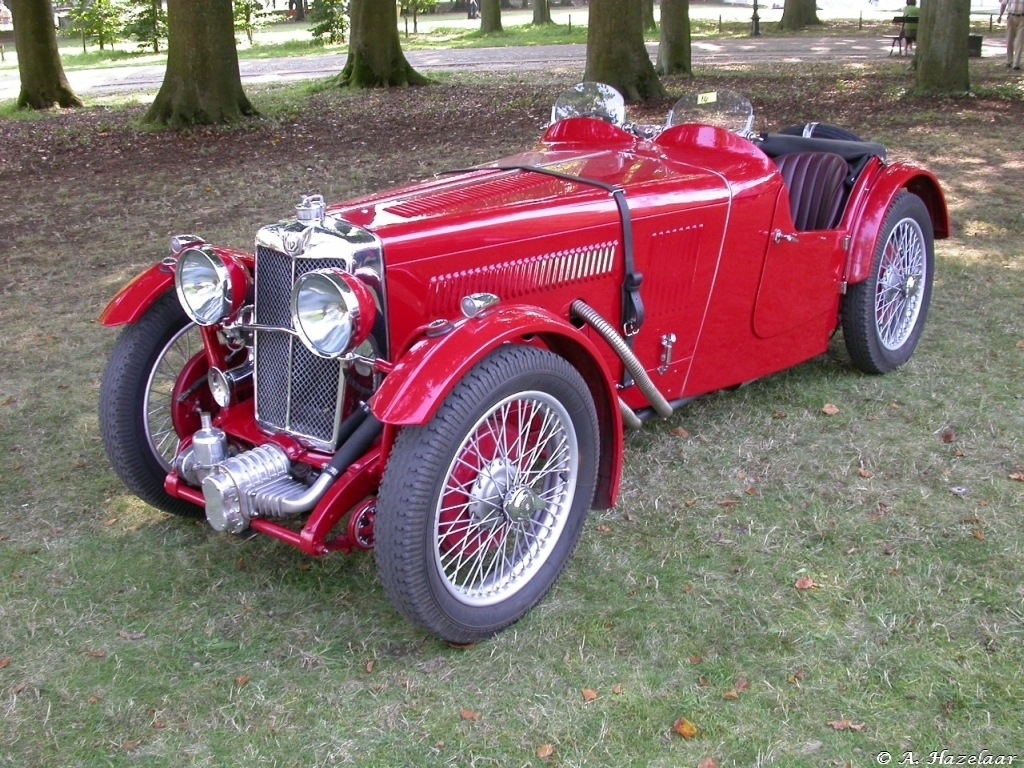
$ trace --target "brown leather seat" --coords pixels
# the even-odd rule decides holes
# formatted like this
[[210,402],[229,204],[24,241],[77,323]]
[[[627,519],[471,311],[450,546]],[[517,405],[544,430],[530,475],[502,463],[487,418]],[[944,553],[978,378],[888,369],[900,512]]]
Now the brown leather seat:
[[792,212],[795,228],[800,231],[828,229],[835,227],[838,221],[844,190],[844,182],[849,170],[847,162],[837,154],[826,152],[798,152],[779,156],[775,160],[789,191]]

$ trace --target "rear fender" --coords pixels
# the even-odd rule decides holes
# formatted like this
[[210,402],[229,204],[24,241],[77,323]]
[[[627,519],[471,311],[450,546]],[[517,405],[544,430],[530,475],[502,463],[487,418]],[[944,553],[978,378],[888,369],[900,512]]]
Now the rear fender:
[[432,418],[446,397],[474,366],[502,344],[539,344],[568,360],[581,374],[589,387],[599,419],[602,447],[599,471],[599,484],[593,507],[605,509],[614,506],[618,493],[623,463],[623,428],[614,381],[599,351],[587,336],[556,315],[542,309],[521,305],[508,305],[494,308],[474,318],[453,323],[450,331],[440,336],[425,336],[412,345],[386,376],[371,402],[371,410],[380,421],[392,427],[424,425]]
[[950,235],[950,222],[944,195],[936,177],[926,169],[904,164],[896,164],[883,168],[872,183],[852,234],[851,243],[845,271],[845,282],[852,285],[861,282],[869,277],[874,257],[877,238],[887,212],[893,200],[900,192],[905,190],[920,197],[928,210],[936,239],[944,239]]

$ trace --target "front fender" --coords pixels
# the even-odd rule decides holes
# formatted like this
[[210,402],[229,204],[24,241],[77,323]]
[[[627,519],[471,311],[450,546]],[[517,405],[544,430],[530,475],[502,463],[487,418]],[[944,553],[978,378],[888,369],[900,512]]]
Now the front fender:
[[100,324],[107,326],[114,327],[138,322],[148,309],[168,290],[173,288],[174,276],[170,268],[158,262],[125,285],[109,303],[100,315]]
[[912,165],[899,163],[883,168],[873,182],[852,235],[844,278],[847,284],[856,284],[868,278],[871,272],[877,237],[891,203],[898,193],[905,190],[921,198],[929,212],[936,239],[942,239],[950,236],[950,222],[943,191],[936,177],[925,169]]
[[506,343],[531,343],[532,339],[568,360],[581,373],[589,388],[598,414],[602,435],[599,487],[594,506],[600,508],[612,507],[617,498],[622,469],[623,443],[623,427],[614,380],[600,352],[589,337],[555,314],[539,308],[522,305],[498,306],[477,317],[456,323],[451,331],[440,337],[425,337],[415,342],[387,375],[370,403],[372,412],[383,423],[394,427],[424,425],[431,419],[446,397],[474,366],[495,349]]
[[[101,313],[100,320],[102,325],[114,327],[138,322],[150,307],[168,290],[173,289],[175,262],[158,262],[137,276],[121,289]],[[235,248],[210,246],[216,252],[240,261],[251,273],[254,266],[253,256],[247,252]]]

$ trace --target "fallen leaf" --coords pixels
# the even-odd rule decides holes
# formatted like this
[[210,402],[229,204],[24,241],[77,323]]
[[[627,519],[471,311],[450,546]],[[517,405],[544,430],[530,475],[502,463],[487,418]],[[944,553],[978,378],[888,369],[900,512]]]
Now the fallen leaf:
[[124,630],[118,631],[118,636],[127,641],[137,641],[145,638],[145,632],[129,632]]
[[602,533],[610,533],[610,528],[606,525],[602,524],[600,525],[599,525],[597,530]]
[[687,439],[690,437],[690,433],[682,427],[677,427],[671,430],[672,435],[683,439]]
[[251,681],[251,677],[243,674],[238,676],[235,681],[236,685],[241,688],[246,686]]
[[697,655],[693,655],[687,660],[692,664],[700,664],[703,660],[701,656]]
[[735,681],[735,686],[736,690],[741,691],[746,691],[750,689],[750,684],[748,680],[744,678],[740,678]]
[[475,722],[481,720],[481,714],[479,711],[468,709],[460,709],[460,718],[465,721],[471,721]]
[[787,682],[790,684],[799,685],[806,676],[806,671],[799,669],[787,675]]
[[718,763],[713,757],[709,757],[704,759],[699,762],[697,768],[718,768]]
[[684,504],[687,508],[691,508],[697,504],[697,499],[688,499],[684,501]]
[[739,500],[731,499],[724,499],[716,502],[717,505],[726,508],[730,508],[738,506],[741,502]]
[[829,416],[833,416],[838,414],[841,410],[836,405],[831,403],[827,403],[821,409],[824,414]]
[[365,674],[369,674],[373,672],[375,665],[375,660],[371,659],[365,664],[364,668]]
[[1023,350],[1024,350],[1024,340],[1022,340],[1017,342],[1016,347],[1017,348]]
[[141,745],[141,741],[130,741],[126,742],[122,745],[125,751],[133,751],[137,749]]
[[97,659],[102,659],[106,657],[106,652],[97,650],[95,651],[87,651],[86,653],[89,657]]
[[864,723],[855,723],[847,719],[830,721],[826,724],[837,731],[848,731],[860,732],[864,731],[866,727]]
[[972,531],[972,535],[980,542],[985,542],[986,538],[984,533],[981,529],[977,528]]
[[795,583],[795,587],[800,590],[805,590],[818,589],[819,585],[813,581],[812,577],[806,576],[801,576]]
[[698,730],[694,723],[685,718],[680,718],[674,723],[673,728],[678,735],[684,739],[692,739],[697,735]]
[[947,444],[951,443],[956,442],[957,436],[954,430],[950,429],[946,429],[941,432],[941,436],[942,442]]
[[166,724],[161,721],[154,721],[151,726],[156,730],[161,730],[166,728]]
[[19,694],[25,690],[27,686],[26,682],[22,681],[13,687],[12,692],[14,694]]
[[732,701],[739,700],[740,696],[739,692],[734,689],[731,689],[723,694],[722,699],[728,701]]
[[712,683],[707,677],[702,676],[698,678],[698,686],[706,688],[711,687]]
[[13,662],[13,657],[9,656],[0,659],[0,670],[7,667]]
[[783,412],[776,412],[772,414],[772,419],[779,420],[786,418],[787,413]]
[[599,695],[597,691],[593,689],[585,688],[581,690],[584,701],[591,702],[597,699]]
[[1024,472],[1019,472],[1017,473],[1013,473],[1009,475],[1009,479],[1019,482],[1024,482]]
[[614,695],[621,695],[624,690],[624,686],[621,684],[617,684],[612,691]]
[[858,471],[859,476],[862,478],[869,479],[874,476],[873,472],[872,472],[864,467],[861,467]]
[[118,518],[114,517],[107,520],[102,524],[106,527],[109,527],[114,525],[118,522]]
[[95,705],[101,702],[102,698],[95,695],[93,695],[87,700],[89,704]]
[[536,753],[538,757],[543,759],[551,757],[554,753],[554,749],[553,745],[549,744],[544,744],[538,747]]

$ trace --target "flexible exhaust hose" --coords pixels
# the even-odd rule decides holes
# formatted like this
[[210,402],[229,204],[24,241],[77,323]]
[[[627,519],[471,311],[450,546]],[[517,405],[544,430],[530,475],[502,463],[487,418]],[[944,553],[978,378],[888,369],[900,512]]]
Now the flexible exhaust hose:
[[620,398],[618,398],[619,409],[625,426],[629,429],[638,430],[642,428],[643,423],[633,410]]
[[571,312],[597,331],[612,348],[620,358],[643,394],[659,416],[666,418],[672,414],[673,408],[658,390],[624,339],[613,326],[585,302],[578,299],[571,304]]

